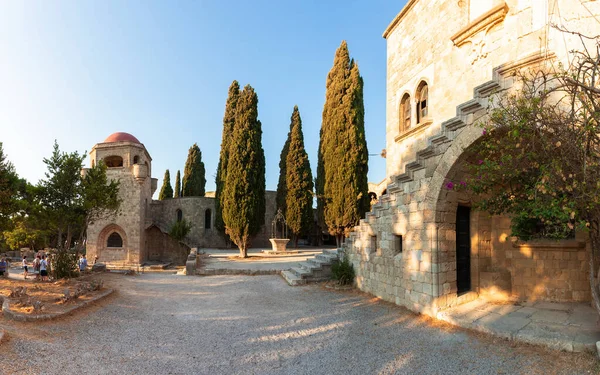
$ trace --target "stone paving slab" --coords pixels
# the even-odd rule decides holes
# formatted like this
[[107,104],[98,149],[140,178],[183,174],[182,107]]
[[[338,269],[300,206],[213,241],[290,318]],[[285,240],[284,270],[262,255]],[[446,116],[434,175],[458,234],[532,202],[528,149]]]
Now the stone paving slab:
[[436,318],[462,327],[517,341],[544,346],[554,349],[571,352],[596,351],[596,342],[600,341],[600,326],[598,325],[599,315],[589,304],[579,303],[530,302],[515,304],[502,304],[492,303],[482,298],[438,313]]

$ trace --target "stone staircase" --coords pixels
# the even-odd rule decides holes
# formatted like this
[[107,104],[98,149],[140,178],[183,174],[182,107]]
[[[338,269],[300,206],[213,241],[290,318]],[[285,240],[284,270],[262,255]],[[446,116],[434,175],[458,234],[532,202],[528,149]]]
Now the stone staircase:
[[337,248],[336,250],[323,250],[323,254],[317,254],[314,258],[298,263],[298,265],[288,270],[281,271],[281,275],[287,282],[291,286],[303,285],[312,282],[325,281],[331,279],[331,266],[339,261]]

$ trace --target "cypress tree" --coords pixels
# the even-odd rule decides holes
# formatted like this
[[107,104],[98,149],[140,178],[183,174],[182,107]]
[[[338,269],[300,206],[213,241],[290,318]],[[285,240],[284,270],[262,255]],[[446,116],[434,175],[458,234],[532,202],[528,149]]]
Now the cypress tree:
[[295,106],[291,119],[291,130],[289,140],[289,149],[286,159],[286,176],[285,183],[287,187],[286,204],[286,222],[293,236],[295,246],[297,247],[298,237],[303,234],[309,231],[313,222],[313,214],[312,210],[313,196],[313,178],[307,153],[304,146],[301,117],[297,106]]
[[163,200],[173,198],[173,190],[170,181],[170,173],[168,169],[167,169],[164,175],[163,183],[160,191],[158,199]]
[[339,246],[345,232],[357,224],[369,208],[367,175],[368,169],[368,154],[364,126],[363,82],[357,65],[350,57],[346,43],[344,40],[336,52],[333,66],[328,75],[326,85],[326,101],[324,106],[320,136],[317,186],[319,223],[327,227],[330,234],[335,235]]
[[205,169],[204,164],[202,161],[202,155],[200,149],[196,143],[191,147],[190,147],[184,169],[184,174],[182,184],[182,191],[181,196],[205,196],[205,185],[206,181],[205,176]]
[[222,193],[223,199],[222,207],[223,219],[227,234],[240,250],[240,257],[247,258],[247,250],[250,244],[251,237],[258,233],[264,221],[265,209],[265,157],[261,142],[262,134],[261,124],[258,118],[258,98],[253,88],[248,84],[240,94],[236,107],[236,114],[229,151],[226,176]]
[[222,216],[223,196],[223,192],[227,170],[230,142],[232,137],[236,114],[236,107],[240,94],[240,89],[238,81],[234,80],[229,88],[223,121],[222,139],[220,155],[216,176],[215,207],[215,227],[221,234],[225,235],[225,227]]
[[180,170],[178,170],[176,176],[175,187],[174,194],[174,198],[178,198],[181,197],[181,185]]
[[[282,212],[285,216],[286,208],[287,192],[286,175],[286,171],[287,157],[289,149],[291,135],[293,123],[293,115],[292,120],[290,124],[290,130],[280,155],[280,159],[279,166],[280,171],[276,194],[276,205],[277,209],[281,209]],[[296,111],[297,107],[293,110]]]

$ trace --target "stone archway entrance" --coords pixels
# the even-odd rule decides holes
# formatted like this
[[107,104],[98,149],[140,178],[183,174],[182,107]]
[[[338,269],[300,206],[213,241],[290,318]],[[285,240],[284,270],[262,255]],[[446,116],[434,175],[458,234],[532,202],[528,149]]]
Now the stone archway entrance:
[[123,228],[116,224],[109,224],[99,233],[97,244],[97,251],[98,261],[105,263],[129,263],[130,259],[129,258],[127,235]]

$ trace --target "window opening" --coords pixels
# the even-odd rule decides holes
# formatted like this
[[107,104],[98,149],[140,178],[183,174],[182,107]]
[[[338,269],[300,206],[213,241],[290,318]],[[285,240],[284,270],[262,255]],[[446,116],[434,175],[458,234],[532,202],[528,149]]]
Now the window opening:
[[119,248],[123,247],[123,242],[122,237],[116,232],[112,232],[114,233],[111,233],[107,240],[107,247],[112,248]]
[[211,227],[212,213],[210,209],[207,209],[205,212],[205,229],[210,229]]

